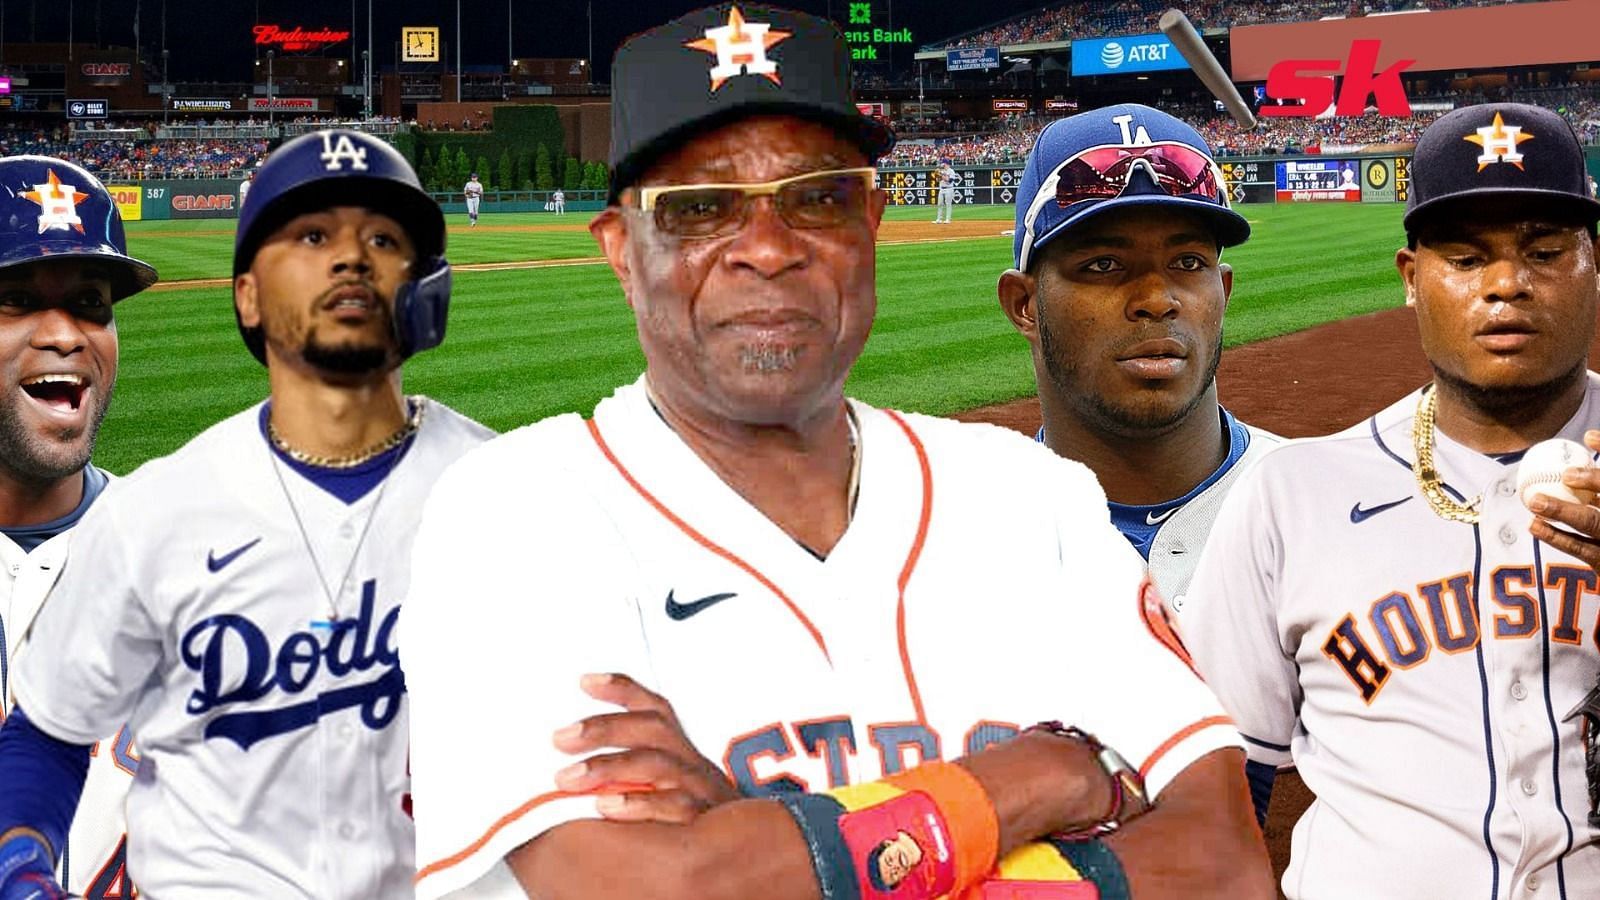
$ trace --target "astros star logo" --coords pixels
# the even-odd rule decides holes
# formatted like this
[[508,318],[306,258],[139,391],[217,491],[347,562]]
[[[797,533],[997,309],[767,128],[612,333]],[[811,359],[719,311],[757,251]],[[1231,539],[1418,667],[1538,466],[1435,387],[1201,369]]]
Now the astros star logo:
[[21,192],[20,196],[40,205],[41,209],[38,219],[38,234],[50,228],[72,228],[84,234],[82,221],[75,209],[76,202],[88,199],[89,195],[78,191],[74,185],[63,185],[53,170],[47,170],[47,183],[34,185],[34,190]]
[[775,84],[782,85],[776,62],[766,57],[766,51],[791,36],[790,32],[772,30],[769,23],[747,23],[736,6],[729,10],[728,24],[706,29],[704,38],[688,42],[683,46],[713,54],[718,63],[710,69],[711,91],[715,92],[731,77],[741,74],[762,75]]
[[1479,173],[1491,163],[1508,162],[1520,169],[1524,168],[1522,164],[1523,155],[1517,149],[1517,145],[1525,141],[1535,139],[1533,134],[1523,134],[1520,126],[1506,126],[1500,113],[1496,112],[1492,125],[1476,129],[1476,134],[1464,136],[1463,140],[1479,145],[1485,151],[1477,159]]

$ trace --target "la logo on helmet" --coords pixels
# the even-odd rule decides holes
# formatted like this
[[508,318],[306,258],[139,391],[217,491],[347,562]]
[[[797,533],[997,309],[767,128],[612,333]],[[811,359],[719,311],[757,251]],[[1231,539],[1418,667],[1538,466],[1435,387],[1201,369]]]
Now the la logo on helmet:
[[742,73],[763,76],[775,84],[781,84],[776,61],[768,59],[765,51],[792,35],[788,32],[771,30],[769,23],[747,23],[736,6],[730,10],[727,25],[705,29],[705,38],[685,43],[685,47],[715,54],[718,63],[710,70],[711,90],[716,91],[727,80]]
[[354,171],[366,171],[368,167],[366,163],[366,147],[356,147],[349,135],[344,134],[338,135],[336,143],[333,135],[325,133],[321,136],[323,150],[319,157],[324,161],[326,171],[337,171],[343,169],[345,161],[349,161]]
[[89,199],[89,195],[78,191],[75,186],[62,184],[52,168],[47,173],[47,183],[34,185],[34,190],[21,192],[20,196],[40,205],[37,227],[40,234],[51,228],[74,229],[80,233],[85,231],[82,222],[75,209],[76,202]]

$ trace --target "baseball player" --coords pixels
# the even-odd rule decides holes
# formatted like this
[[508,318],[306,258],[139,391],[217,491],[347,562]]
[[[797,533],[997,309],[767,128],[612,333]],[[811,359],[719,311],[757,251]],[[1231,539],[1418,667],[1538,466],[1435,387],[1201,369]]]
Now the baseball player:
[[394,629],[407,581],[416,510],[442,469],[490,433],[439,403],[400,394],[400,361],[442,340],[450,279],[442,216],[400,154],[376,137],[338,129],[303,135],[277,149],[260,170],[256,198],[243,210],[235,248],[234,306],[245,344],[267,367],[271,398],[210,428],[172,456],[148,463],[110,489],[75,528],[73,555],[39,616],[10,682],[17,703],[0,733],[0,896],[22,896],[50,875],[94,740],[127,720],[142,756],[127,799],[129,872],[148,896],[387,897],[407,894],[414,868],[407,771],[407,706]]
[[[112,306],[155,282],[155,269],[128,255],[121,218],[109,193],[91,174],[71,163],[43,156],[0,158],[0,361],[9,388],[0,412],[0,720],[10,708],[10,672],[25,647],[24,638],[62,567],[72,530],[112,478],[90,462],[97,431],[108,407],[118,365],[118,341]],[[112,726],[90,761],[82,800],[63,849],[63,865],[55,871],[62,886],[92,900],[132,894],[125,879],[122,804],[138,757],[126,730]]]
[[561,215],[565,213],[565,199],[564,191],[558,188],[554,192],[552,196],[553,209],[556,214]]
[[[1153,599],[1139,559],[1106,521],[1103,497],[1087,470],[1007,431],[882,410],[846,399],[841,387],[870,330],[875,304],[874,238],[886,199],[869,168],[893,137],[850,103],[847,46],[831,22],[783,9],[727,4],[694,12],[627,42],[615,55],[611,204],[591,225],[635,312],[647,373],[599,404],[590,420],[567,414],[524,428],[469,455],[443,476],[422,515],[404,626],[418,817],[418,896],[685,897],[952,896],[993,887],[992,897],[1080,897],[1089,884],[1024,884],[1013,849],[1056,865],[1061,881],[1092,881],[1104,895],[1270,897],[1264,850],[1251,820],[1236,735],[1191,671],[1147,633],[1140,609]],[[1060,830],[1092,839],[1061,849],[1027,841]],[[1154,808],[1121,827],[1148,795]],[[970,560],[1004,558],[1007,566],[977,568]],[[1058,502],[1031,502],[1041,488]]]
[[[1518,104],[1490,104],[1456,109],[1431,124],[1418,141],[1398,266],[1435,378],[1421,389],[1342,434],[1280,446],[1244,474],[1219,513],[1181,614],[1184,638],[1199,668],[1238,721],[1253,760],[1271,765],[1292,759],[1317,799],[1296,825],[1283,890],[1291,898],[1408,897],[1600,897],[1600,833],[1583,767],[1589,735],[1569,714],[1600,676],[1595,640],[1597,509],[1573,504],[1526,509],[1516,489],[1521,452],[1546,437],[1599,440],[1600,376],[1584,370],[1600,307],[1595,238],[1600,206],[1583,192],[1583,154],[1568,123],[1547,109]],[[1561,535],[1552,521],[1588,535]]]
[[464,186],[463,192],[469,217],[469,227],[473,227],[477,224],[483,186],[478,180],[478,173],[474,172],[469,174],[469,180]]
[[254,179],[254,171],[250,171],[247,175],[246,179],[242,181],[239,187],[239,205],[242,208],[246,200]]
[[935,224],[950,223],[952,219],[956,185],[958,176],[956,171],[949,160],[942,160],[940,166],[934,173],[938,183]]
[[[1154,582],[1172,609],[1180,609],[1203,544],[1222,501],[1242,472],[1281,439],[1240,422],[1218,403],[1215,374],[1221,356],[1223,317],[1233,285],[1233,269],[1220,260],[1222,250],[1249,239],[1249,223],[1230,207],[1214,160],[1204,139],[1184,122],[1148,106],[1124,103],[1054,121],[1038,136],[1024,172],[1015,214],[1014,267],[999,277],[1000,307],[1030,344],[1044,423],[1035,439],[1091,468],[1107,495],[1112,522],[1147,562]],[[1258,817],[1264,817],[1274,769],[1250,766]]]
[[1223,316],[1233,287],[1233,270],[1220,260],[1223,248],[1242,244],[1251,234],[1247,221],[1229,206],[1209,148],[1198,133],[1175,117],[1146,106],[1124,103],[1053,121],[1038,137],[1025,169],[1015,214],[1014,268],[1002,274],[997,287],[1002,309],[1031,345],[1044,423],[1036,437],[1058,453],[1088,465],[1108,495],[1112,521],[1147,561],[1161,594],[1179,607],[1221,499],[1246,467],[1281,439],[1240,422],[1217,402],[1215,373],[1221,354]]

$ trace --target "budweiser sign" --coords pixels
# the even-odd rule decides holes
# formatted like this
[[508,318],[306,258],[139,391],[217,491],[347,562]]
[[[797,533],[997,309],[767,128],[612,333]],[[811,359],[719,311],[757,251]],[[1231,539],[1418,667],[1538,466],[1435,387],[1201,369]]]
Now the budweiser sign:
[[318,107],[316,98],[292,98],[273,97],[270,102],[264,98],[250,98],[248,108],[252,111],[296,111],[300,112],[315,111]]
[[351,32],[323,28],[319,30],[307,30],[297,26],[289,30],[285,30],[276,25],[264,24],[253,27],[255,44],[265,46],[277,46],[286,51],[307,51],[321,49],[349,39]]

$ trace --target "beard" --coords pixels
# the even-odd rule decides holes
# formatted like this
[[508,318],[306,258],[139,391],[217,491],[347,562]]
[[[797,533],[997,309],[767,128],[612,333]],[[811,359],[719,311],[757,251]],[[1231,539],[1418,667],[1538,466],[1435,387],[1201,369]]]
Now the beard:
[[32,431],[19,407],[21,402],[31,402],[20,398],[14,403],[0,405],[0,466],[24,483],[40,486],[46,486],[80,471],[89,463],[100,426],[107,411],[114,386],[114,380],[103,391],[95,390],[95,404],[82,431],[75,428],[56,429],[44,438]]
[[1498,420],[1509,424],[1532,419],[1540,414],[1579,378],[1587,370],[1587,359],[1582,359],[1569,371],[1548,381],[1534,385],[1499,387],[1486,387],[1472,383],[1437,366],[1433,366],[1435,378],[1458,396],[1476,408],[1490,414]]
[[381,346],[331,345],[320,343],[313,332],[308,335],[301,349],[301,355],[307,364],[324,371],[342,375],[366,375],[385,370],[389,361],[389,349]]
[[1084,389],[1080,384],[1081,364],[1074,361],[1071,352],[1054,338],[1051,329],[1041,324],[1039,331],[1042,354],[1047,374],[1057,392],[1088,425],[1098,431],[1125,436],[1144,436],[1163,433],[1180,424],[1201,405],[1216,374],[1222,354],[1222,337],[1219,332],[1212,348],[1209,364],[1193,395],[1175,409],[1136,400],[1120,403],[1107,396]]

